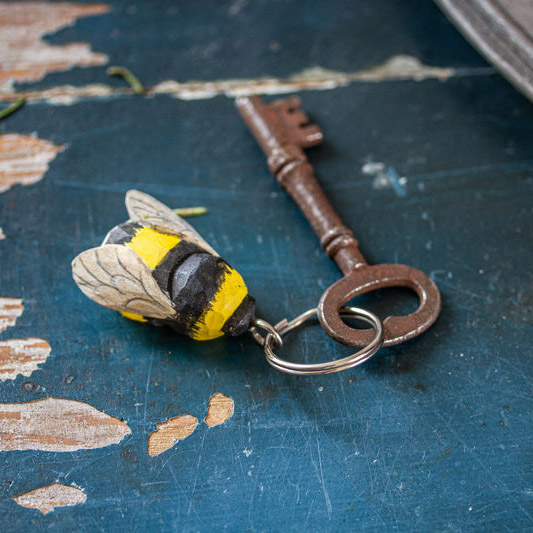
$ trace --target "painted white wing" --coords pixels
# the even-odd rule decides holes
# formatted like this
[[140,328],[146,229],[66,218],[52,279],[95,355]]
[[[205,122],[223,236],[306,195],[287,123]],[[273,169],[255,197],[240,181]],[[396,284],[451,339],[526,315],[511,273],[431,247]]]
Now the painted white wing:
[[140,222],[163,232],[181,236],[199,246],[215,256],[219,256],[216,252],[199,234],[192,226],[168,207],[151,196],[137,190],[129,190],[126,195],[126,206],[130,219]]
[[85,295],[99,304],[118,311],[143,315],[147,317],[163,319],[176,317],[176,311],[173,307],[169,296],[163,292],[153,277],[150,269],[142,259],[131,249],[121,245],[106,245],[101,247],[90,249],[79,254],[72,262],[72,270],[74,280]]

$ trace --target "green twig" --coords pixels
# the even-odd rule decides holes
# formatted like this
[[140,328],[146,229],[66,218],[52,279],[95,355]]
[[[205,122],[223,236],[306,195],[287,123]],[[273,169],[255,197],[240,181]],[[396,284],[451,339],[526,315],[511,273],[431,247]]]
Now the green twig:
[[208,211],[206,207],[197,207],[182,208],[172,209],[175,213],[182,217],[187,217],[203,215],[207,214]]
[[5,118],[16,111],[25,104],[27,98],[23,97],[19,97],[14,103],[10,105],[6,108],[0,111],[0,120],[4,119]]
[[138,78],[128,69],[126,67],[114,66],[110,66],[106,72],[108,75],[119,76],[123,77],[129,84],[135,93],[135,94],[142,95],[145,93],[145,88]]

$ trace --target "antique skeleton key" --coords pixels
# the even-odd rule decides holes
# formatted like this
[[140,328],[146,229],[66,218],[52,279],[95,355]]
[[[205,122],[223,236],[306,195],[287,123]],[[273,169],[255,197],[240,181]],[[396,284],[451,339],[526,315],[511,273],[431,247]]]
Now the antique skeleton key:
[[[389,287],[408,287],[418,294],[420,302],[418,309],[413,313],[406,316],[389,316],[383,321],[384,333],[383,346],[389,346],[403,342],[420,334],[431,326],[438,317],[441,306],[440,293],[434,282],[424,273],[410,266],[394,264],[368,265],[359,249],[358,243],[351,230],[345,226],[329,201],[317,180],[304,152],[304,148],[315,146],[323,141],[323,134],[318,126],[310,125],[307,115],[300,109],[301,103],[298,97],[290,97],[267,104],[258,96],[237,98],[238,110],[265,154],[270,171],[298,205],[317,235],[326,254],[336,263],[345,276],[325,290],[319,301],[317,312],[321,326],[335,340],[349,346],[361,348],[369,345],[375,338],[373,331],[350,328],[341,318],[345,303],[356,296],[374,290]],[[283,333],[288,331],[286,322],[275,327]]]

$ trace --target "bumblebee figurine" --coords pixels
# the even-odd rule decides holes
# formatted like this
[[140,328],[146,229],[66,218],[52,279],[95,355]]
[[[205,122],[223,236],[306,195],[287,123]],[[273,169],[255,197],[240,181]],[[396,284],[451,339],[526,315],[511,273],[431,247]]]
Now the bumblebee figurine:
[[220,257],[192,226],[163,204],[147,194],[132,189],[126,193],[126,206],[130,220],[115,227],[108,233],[101,246],[84,251],[72,261],[73,279],[85,295],[99,304],[118,311],[127,318],[160,326],[169,325],[178,332],[197,340],[212,340],[225,334],[236,336],[248,331],[255,314],[255,301],[249,294],[241,275]]

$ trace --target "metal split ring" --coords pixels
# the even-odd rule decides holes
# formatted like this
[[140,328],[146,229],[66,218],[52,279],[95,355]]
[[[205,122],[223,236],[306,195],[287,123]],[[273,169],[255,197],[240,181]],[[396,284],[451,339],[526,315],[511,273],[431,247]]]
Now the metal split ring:
[[[375,330],[375,335],[371,342],[363,349],[351,355],[340,359],[322,363],[295,363],[282,359],[275,354],[273,348],[280,349],[283,345],[283,336],[301,325],[309,319],[317,315],[317,308],[310,309],[289,322],[285,319],[274,326],[261,319],[254,319],[250,331],[257,342],[263,347],[266,358],[270,365],[279,370],[287,373],[299,375],[324,374],[345,370],[356,366],[366,361],[378,351],[383,344],[384,338],[382,321],[373,313],[360,308],[345,306],[340,309],[340,315],[355,317],[371,325]],[[258,329],[265,330],[265,337],[259,333]]]

